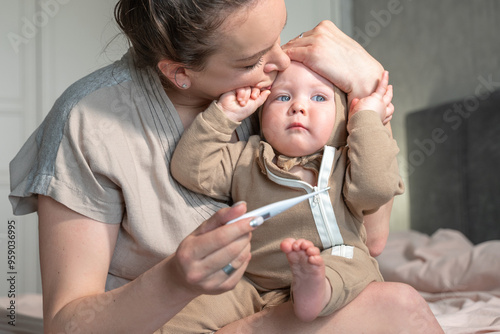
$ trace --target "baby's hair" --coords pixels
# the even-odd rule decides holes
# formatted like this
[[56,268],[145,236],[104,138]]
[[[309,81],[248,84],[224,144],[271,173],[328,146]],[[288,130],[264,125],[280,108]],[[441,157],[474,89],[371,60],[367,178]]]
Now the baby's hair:
[[259,0],[119,0],[114,9],[115,19],[132,46],[134,60],[137,67],[150,67],[155,68],[160,60],[166,59],[183,64],[197,72],[203,69],[209,56],[213,54],[218,48],[219,37],[216,31],[226,19],[236,10],[254,3]]

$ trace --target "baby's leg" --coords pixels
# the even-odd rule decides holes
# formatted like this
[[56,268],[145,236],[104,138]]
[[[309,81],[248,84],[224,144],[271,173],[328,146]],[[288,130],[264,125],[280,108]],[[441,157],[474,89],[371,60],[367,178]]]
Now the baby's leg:
[[302,239],[297,240],[289,238],[281,242],[281,249],[287,256],[293,276],[293,280],[292,287],[294,303],[294,310],[298,318],[304,321],[310,321],[314,320],[325,306],[331,295],[331,288],[329,283],[325,276],[325,265],[318,248],[313,245],[310,241]]

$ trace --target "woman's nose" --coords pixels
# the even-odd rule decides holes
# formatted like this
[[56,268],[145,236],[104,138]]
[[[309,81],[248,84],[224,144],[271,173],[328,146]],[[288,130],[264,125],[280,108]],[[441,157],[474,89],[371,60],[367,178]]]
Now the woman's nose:
[[290,59],[287,55],[282,49],[278,41],[270,51],[268,60],[264,68],[264,72],[268,73],[275,71],[282,71],[287,68],[290,64]]

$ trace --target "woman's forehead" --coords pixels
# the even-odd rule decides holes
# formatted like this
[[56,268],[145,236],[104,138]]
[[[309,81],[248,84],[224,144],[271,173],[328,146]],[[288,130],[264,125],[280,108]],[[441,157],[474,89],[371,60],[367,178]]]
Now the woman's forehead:
[[264,54],[271,49],[278,39],[286,23],[286,8],[283,0],[259,0],[256,4],[238,10],[228,17],[220,28],[221,33],[220,44],[220,52],[225,54],[230,57],[236,62],[250,62],[253,60],[257,60]]

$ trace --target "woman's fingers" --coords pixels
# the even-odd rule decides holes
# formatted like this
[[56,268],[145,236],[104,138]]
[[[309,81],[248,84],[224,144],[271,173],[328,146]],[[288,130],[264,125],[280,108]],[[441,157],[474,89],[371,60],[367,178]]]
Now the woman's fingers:
[[199,261],[193,266],[192,270],[188,272],[187,281],[195,288],[197,288],[205,294],[217,294],[232,289],[236,285],[243,275],[251,258],[250,253],[250,244],[246,243],[239,253],[235,255],[230,251],[222,249]]
[[292,60],[298,61],[303,63],[311,69],[335,84],[335,85],[348,94],[349,102],[355,97],[363,98],[367,96],[373,92],[383,70],[382,65],[372,57],[355,41],[340,30],[331,21],[323,21],[313,29],[303,34],[303,38],[295,38],[283,46],[283,49]]
[[225,225],[227,221],[231,220],[240,216],[246,212],[246,203],[242,203],[230,208],[220,209],[215,215],[205,222],[206,226],[200,226],[193,234],[193,241],[196,243],[193,248],[193,257],[197,259],[201,259],[225,247],[231,247],[232,243],[242,239],[242,237],[248,239],[247,242],[249,242],[250,233],[254,229],[250,224],[252,219],[248,218],[229,225]]
[[[246,203],[236,203],[232,208],[221,209],[181,242],[175,255],[175,259],[188,287],[205,294],[218,293],[234,287],[243,274],[250,259],[250,247],[251,231],[255,228],[250,225],[251,218],[243,219],[232,224],[225,225],[227,221],[237,218],[246,212]],[[235,270],[230,271],[229,263]]]
[[313,63],[314,63],[313,56],[319,56],[312,53],[312,47],[315,42],[315,38],[312,31],[307,33],[308,36],[306,38],[306,33],[303,33],[301,38],[297,37],[293,39],[281,47],[284,51],[292,61],[300,62],[309,67],[313,70],[318,71],[314,68]]
[[238,217],[244,214],[247,210],[245,202],[237,202],[231,207],[221,209],[218,211],[211,217],[200,225],[191,235],[200,235],[224,225],[229,221]]
[[222,249],[212,254],[204,260],[204,265],[211,267],[206,269],[207,272],[211,272],[216,281],[226,281],[230,284],[235,283],[242,277],[247,267],[251,257],[250,252],[251,248],[249,243],[245,243],[244,247],[237,254],[237,247],[230,250],[226,249]]
[[[235,239],[233,239],[228,236],[229,232],[223,235],[219,234],[218,237],[222,238],[221,247],[215,249],[202,258],[201,257],[200,263],[201,269],[208,273],[210,272],[214,273],[230,263],[236,268],[239,268],[247,259],[250,254],[250,245],[251,233],[246,233]],[[241,222],[238,222],[234,224],[241,224]],[[245,224],[244,220],[242,224]]]

